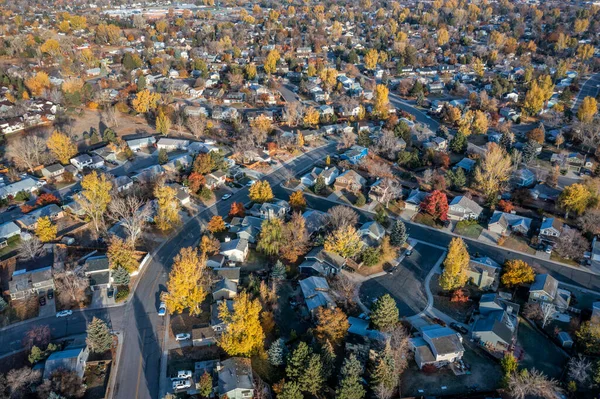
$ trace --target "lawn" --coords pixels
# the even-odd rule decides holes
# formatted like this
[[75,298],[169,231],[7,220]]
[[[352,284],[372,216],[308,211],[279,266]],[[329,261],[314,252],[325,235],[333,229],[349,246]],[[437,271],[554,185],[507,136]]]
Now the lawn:
[[19,246],[21,241],[20,236],[13,236],[15,237],[10,237],[7,241],[7,246],[1,249],[0,250],[0,259],[7,257],[17,250]]
[[426,225],[432,227],[436,228],[440,228],[442,227],[431,215],[424,213],[420,212],[415,215],[413,219],[414,222]]
[[550,256],[550,259],[554,261],[578,267],[580,266],[577,262],[572,259],[563,258],[555,252],[553,251]]
[[535,255],[535,249],[531,248],[525,238],[521,236],[511,236],[506,237],[505,241],[501,245],[501,246],[529,254],[530,255]]
[[432,292],[434,301],[434,307],[439,310],[448,315],[457,321],[467,323],[472,313],[477,307],[478,298],[481,296],[481,292],[475,287],[469,285],[465,286],[465,293],[469,298],[469,302],[463,303],[451,302],[451,293],[443,291],[439,285],[439,274],[435,274],[432,278],[430,284],[430,288]]
[[483,230],[483,226],[477,223],[468,223],[458,222],[454,230],[454,233],[460,235],[471,238],[476,239],[478,238]]
[[524,319],[520,317],[518,329],[518,339],[517,346],[523,349],[524,352],[519,362],[521,366],[530,369],[534,367],[552,378],[558,378],[562,375],[563,368],[568,358],[557,346],[542,334],[535,329]]

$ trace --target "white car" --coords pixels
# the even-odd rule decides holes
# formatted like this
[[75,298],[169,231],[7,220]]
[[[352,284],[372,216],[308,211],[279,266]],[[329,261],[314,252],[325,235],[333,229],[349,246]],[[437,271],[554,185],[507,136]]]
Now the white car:
[[66,317],[72,315],[73,311],[71,310],[65,310],[58,312],[56,315],[56,317]]
[[176,380],[178,381],[174,381],[172,385],[173,386],[173,390],[186,389],[191,387],[191,384],[189,380]]
[[161,302],[159,307],[158,314],[160,316],[165,316],[166,314],[166,304],[163,302]]
[[188,333],[179,333],[181,334],[177,334],[175,338],[176,338],[176,341],[183,341],[187,340],[191,338],[191,335]]
[[224,194],[221,198],[222,200],[226,200],[230,198],[233,195],[229,193],[226,194]]
[[249,180],[251,181],[247,182],[246,186],[249,187],[250,187],[256,182],[253,180]]
[[178,371],[177,378],[180,379],[184,379],[191,378],[192,376],[192,371],[190,370],[180,370],[182,371]]

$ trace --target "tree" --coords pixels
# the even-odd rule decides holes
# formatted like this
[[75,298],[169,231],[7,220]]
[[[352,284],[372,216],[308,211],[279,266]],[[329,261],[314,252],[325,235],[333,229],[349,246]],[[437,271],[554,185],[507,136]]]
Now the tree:
[[213,388],[213,380],[211,375],[206,371],[205,371],[200,378],[199,385],[199,392],[201,396],[201,397],[208,398],[212,394]]
[[597,235],[600,234],[600,210],[594,210],[590,209],[578,218],[578,226],[585,232],[587,232],[593,235]]
[[209,256],[218,254],[220,247],[220,241],[216,238],[215,238],[210,235],[203,235],[200,243],[199,247],[201,254]]
[[482,161],[475,170],[474,177],[475,185],[482,191],[489,201],[493,199],[504,187],[508,182],[510,178],[512,169],[512,162],[510,157],[503,148],[494,143],[490,143]]
[[509,394],[516,399],[524,399],[527,397],[538,397],[551,399],[558,398],[560,393],[563,391],[556,380],[549,379],[542,373],[533,368],[531,371],[524,369],[519,372],[515,372],[509,377],[507,385]]
[[510,201],[506,200],[500,200],[497,205],[500,210],[504,212],[509,213],[513,211],[515,207],[514,206]]
[[399,321],[399,311],[396,302],[389,294],[385,294],[377,299],[373,306],[371,316],[372,323],[379,331],[388,331],[396,327]]
[[386,85],[378,84],[375,89],[374,103],[373,110],[374,114],[380,118],[386,118],[388,114],[389,110],[389,90]]
[[285,341],[283,338],[279,338],[273,342],[271,346],[267,352],[269,361],[273,366],[278,367],[284,364],[285,351],[286,351]]
[[126,196],[118,196],[112,199],[109,205],[109,217],[116,222],[119,222],[127,234],[127,243],[128,241],[134,248],[147,223],[148,218],[150,215],[151,209],[144,200],[136,195],[128,195]]
[[168,163],[169,159],[166,149],[162,148],[158,151],[158,161],[159,165],[163,165],[167,163]]
[[501,277],[501,281],[505,286],[510,287],[514,287],[518,285],[525,284],[533,282],[535,278],[535,274],[532,267],[525,262],[519,259],[512,259],[505,262],[503,269],[503,273]]
[[293,381],[297,381],[301,378],[303,371],[306,367],[313,352],[306,342],[300,341],[298,345],[294,351],[289,355],[287,359],[286,374],[287,378]]
[[590,355],[598,355],[600,352],[600,324],[593,320],[582,323],[579,329],[576,333],[577,343],[579,347],[581,347],[584,353]]
[[77,270],[65,270],[58,272],[54,271],[53,275],[56,288],[57,298],[62,305],[67,308],[79,303],[79,302],[84,296],[85,291],[89,286],[89,279],[81,271],[76,269]]
[[116,236],[112,236],[110,239],[107,254],[111,268],[115,269],[121,267],[128,271],[130,273],[138,269],[138,263],[135,256],[135,249],[131,243],[122,240]]
[[75,370],[57,369],[50,374],[50,379],[46,379],[42,384],[37,387],[37,393],[38,397],[43,398],[61,399],[70,398],[80,398],[84,396],[86,390],[86,386]]
[[449,39],[449,34],[446,28],[440,28],[437,33],[437,42],[439,46],[443,46],[448,43]]
[[249,197],[251,201],[258,203],[263,203],[271,201],[274,197],[271,187],[268,181],[264,180],[260,180],[255,182],[249,189]]
[[26,260],[32,260],[36,258],[44,253],[43,245],[39,239],[39,238],[35,236],[28,240],[22,240],[19,247],[18,254],[19,259]]
[[277,399],[303,399],[303,395],[298,384],[292,381],[288,381],[290,382],[285,382],[281,391],[277,396]]
[[380,399],[388,399],[392,397],[393,391],[398,386],[398,380],[394,359],[391,353],[391,349],[388,342],[383,353],[378,356],[375,366],[371,374],[371,386],[376,395]]
[[92,321],[88,324],[87,331],[87,335],[86,342],[91,352],[101,354],[109,350],[112,346],[113,338],[107,325],[103,320],[95,317],[93,317]]
[[449,169],[446,173],[446,180],[449,182],[451,187],[456,190],[462,190],[465,186],[467,182],[467,178],[466,177],[463,168],[458,167],[455,171]]
[[545,328],[548,322],[554,318],[554,316],[557,312],[555,305],[551,303],[544,302],[540,304],[536,303],[526,304],[523,314],[530,319],[534,320],[538,320],[542,322],[542,328]]
[[333,252],[345,258],[350,258],[358,254],[360,251],[362,244],[360,237],[356,229],[352,226],[345,226],[336,230],[325,239],[324,248],[327,251]]
[[443,221],[447,220],[447,215],[449,207],[446,194],[438,190],[435,190],[426,197],[420,205],[420,208],[435,218],[435,219]]
[[170,117],[164,114],[165,113],[161,110],[160,110],[156,119],[156,128],[157,132],[163,135],[168,135],[169,132],[172,124]]
[[57,235],[57,226],[53,224],[49,217],[45,216],[47,217],[42,217],[37,220],[35,232],[36,236],[40,239],[41,242],[49,242],[55,240]]
[[206,260],[204,256],[199,255],[195,249],[189,247],[187,248],[182,248],[179,253],[175,258],[167,283],[168,294],[166,295],[165,302],[168,310],[171,314],[178,313],[182,313],[184,309],[190,309],[190,314],[198,316],[202,311],[201,304],[205,298],[207,293],[204,287],[208,284],[208,278],[206,272]]
[[99,174],[95,171],[92,172],[84,176],[81,182],[82,191],[80,196],[76,200],[83,210],[90,218],[94,224],[96,233],[100,233],[100,229],[103,224],[104,216],[111,200],[110,191],[112,187],[112,183],[107,178],[105,174]]
[[568,259],[578,259],[582,257],[585,252],[589,250],[589,242],[577,229],[564,225],[560,235],[556,241],[556,244],[553,249],[562,257]]
[[130,282],[130,275],[128,270],[121,266],[117,266],[113,271],[112,273],[112,277],[115,284],[120,285],[128,285]]
[[364,62],[365,68],[370,70],[374,70],[377,64],[379,56],[379,54],[376,49],[371,49],[365,54],[364,58]]
[[11,142],[7,149],[7,155],[12,159],[15,164],[15,166],[21,170],[26,169],[33,173],[35,167],[43,163],[46,149],[46,141],[44,138],[34,134],[30,134],[28,135],[19,137],[19,138]]
[[165,231],[170,229],[179,224],[181,220],[179,213],[179,207],[175,189],[164,184],[160,184],[155,187],[154,194],[158,203],[158,210],[157,215],[155,218],[155,222],[159,230]]
[[67,135],[59,132],[55,130],[48,139],[47,144],[48,148],[62,164],[68,164],[71,158],[77,154],[77,147]]
[[50,83],[49,76],[45,72],[41,71],[26,79],[24,83],[29,90],[33,96],[40,96],[44,90],[50,88],[51,84]]
[[586,96],[583,100],[579,107],[577,111],[577,117],[581,122],[588,123],[592,122],[593,118],[597,114],[598,110],[598,104],[595,98],[588,96]]
[[503,378],[503,385],[506,385],[511,375],[518,371],[518,362],[513,353],[511,352],[505,352],[504,356],[500,362],[502,369],[504,377]]
[[224,221],[222,217],[218,215],[216,215],[212,217],[207,225],[207,229],[212,233],[218,233],[226,230],[226,226]]
[[306,207],[306,200],[304,196],[302,191],[295,191],[290,195],[289,200],[290,207],[295,211],[303,211]]
[[527,92],[525,98],[523,106],[523,111],[527,114],[531,116],[536,115],[540,113],[544,105],[545,99],[545,94],[543,89],[538,85],[537,81],[533,81],[530,88]]
[[559,197],[558,203],[566,212],[565,218],[568,218],[569,212],[574,212],[578,215],[582,214],[587,208],[590,202],[592,195],[589,190],[585,185],[579,183],[575,183],[566,187],[565,187]]
[[146,113],[153,110],[157,108],[158,102],[160,99],[160,94],[151,92],[147,89],[137,92],[136,98],[132,101],[132,105],[135,111],[139,113]]
[[22,346],[27,350],[31,350],[35,346],[42,347],[46,347],[50,343],[51,335],[50,327],[47,325],[37,325],[32,327],[27,331],[22,339]]
[[572,357],[569,361],[568,366],[568,375],[571,380],[585,386],[589,384],[589,380],[591,376],[592,368],[592,363],[580,354],[576,357]]
[[218,342],[222,349],[231,356],[249,356],[255,353],[262,348],[263,344],[264,335],[259,316],[262,308],[258,299],[252,300],[246,292],[242,292],[233,301],[233,310],[231,312],[224,301],[219,307],[219,316],[225,324],[226,328]]
[[328,341],[335,345],[339,345],[345,336],[346,336],[349,325],[347,317],[340,308],[331,309],[323,307],[319,307],[316,312],[316,320],[315,335],[319,341],[323,342]]
[[537,143],[542,144],[545,142],[545,133],[543,129],[538,127],[531,130],[526,135],[528,140],[531,140]]
[[278,61],[281,57],[279,53],[276,49],[274,49],[269,52],[264,62],[263,68],[268,75],[270,75],[276,72],[277,64]]
[[245,209],[243,204],[239,202],[233,202],[231,205],[229,213],[230,218],[231,217],[244,217],[245,215]]
[[441,288],[448,291],[463,287],[467,281],[467,272],[470,259],[468,252],[463,240],[461,238],[455,237],[451,241],[448,247],[448,253],[443,263],[444,269],[440,277],[439,282]]
[[292,216],[291,220],[283,226],[282,235],[282,244],[279,251],[281,258],[291,263],[295,263],[297,261],[298,257],[307,253],[310,247],[310,238],[305,225],[305,220],[299,212],[295,212]]
[[358,215],[353,209],[343,205],[337,205],[327,210],[327,225],[329,229],[333,231],[346,227],[354,227],[358,222]]
[[263,221],[261,227],[261,231],[258,238],[257,249],[266,254],[272,256],[278,254],[283,244],[283,222],[278,218],[274,217]]
[[318,111],[314,108],[310,107],[306,109],[303,117],[303,121],[304,125],[309,126],[314,126],[318,124],[319,122],[320,115]]
[[313,189],[316,194],[321,194],[326,187],[326,185],[325,180],[323,176],[320,176],[316,179]]
[[466,151],[468,144],[466,136],[463,133],[459,132],[454,135],[449,144],[449,146],[450,150],[456,153],[463,153]]
[[360,363],[354,354],[350,354],[350,356],[344,360],[344,363],[341,370],[341,374],[338,386],[336,390],[336,399],[363,399],[366,393],[364,388],[362,385],[362,378],[361,376],[363,371]]

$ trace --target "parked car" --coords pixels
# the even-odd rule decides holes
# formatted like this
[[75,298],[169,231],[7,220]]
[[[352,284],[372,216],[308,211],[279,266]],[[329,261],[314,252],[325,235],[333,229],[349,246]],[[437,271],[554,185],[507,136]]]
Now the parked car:
[[457,331],[463,334],[468,334],[468,329],[454,322],[451,322],[449,326],[456,331]]
[[405,255],[404,253],[405,257],[410,257],[412,255],[413,251],[409,249],[410,250],[406,250]]
[[66,317],[72,315],[73,311],[71,310],[65,310],[58,312],[56,315],[56,317]]
[[39,302],[40,306],[44,306],[46,303],[46,298],[44,296],[40,296],[39,298]]
[[108,298],[112,298],[114,295],[114,289],[112,288],[107,291],[107,296]]
[[190,388],[191,386],[191,384],[189,380],[176,380],[178,381],[174,381],[172,386],[174,390],[185,389]]
[[184,379],[191,378],[192,376],[192,371],[190,370],[180,370],[179,372],[178,370],[177,378],[180,379]]
[[254,180],[251,180],[247,182],[246,185],[247,187],[251,187],[255,182]]
[[222,200],[226,200],[230,198],[232,195],[229,193],[225,194],[221,197]]
[[180,333],[176,335],[176,341],[183,341],[187,340],[191,338],[191,335],[188,333]]
[[163,302],[161,302],[159,306],[158,313],[159,316],[165,316],[166,314],[166,304]]
[[51,289],[49,290],[48,290],[47,294],[47,298],[49,299],[53,299],[54,295],[53,290]]

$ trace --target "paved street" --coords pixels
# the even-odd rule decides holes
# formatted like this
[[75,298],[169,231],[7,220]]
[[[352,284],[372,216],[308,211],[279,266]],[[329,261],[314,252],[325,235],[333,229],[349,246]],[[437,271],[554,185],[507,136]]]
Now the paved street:
[[577,112],[578,109],[584,98],[588,96],[595,98],[598,94],[600,89],[600,73],[593,75],[586,81],[582,81],[582,85],[574,103],[572,107],[572,112]]
[[440,125],[439,123],[430,117],[423,111],[422,111],[407,101],[402,99],[397,95],[393,93],[389,93],[389,99],[390,103],[397,108],[409,113],[415,116],[416,121],[420,123],[424,124],[435,133],[438,129]]

